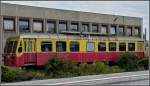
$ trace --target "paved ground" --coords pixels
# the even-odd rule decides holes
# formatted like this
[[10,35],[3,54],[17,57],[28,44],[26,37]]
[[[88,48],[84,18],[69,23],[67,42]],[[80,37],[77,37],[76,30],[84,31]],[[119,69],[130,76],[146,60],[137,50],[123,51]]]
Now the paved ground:
[[84,76],[69,78],[54,79],[40,80],[32,81],[28,81],[13,83],[5,83],[1,85],[96,85],[105,84],[126,85],[149,85],[149,72],[147,71],[139,71],[137,72],[130,72],[118,73],[112,74],[96,75],[88,76]]

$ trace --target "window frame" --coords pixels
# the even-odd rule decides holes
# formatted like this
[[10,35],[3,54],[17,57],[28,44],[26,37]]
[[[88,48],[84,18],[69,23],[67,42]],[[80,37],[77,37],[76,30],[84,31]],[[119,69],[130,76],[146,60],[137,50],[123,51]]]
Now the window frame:
[[[80,42],[75,41],[71,41],[69,45],[69,48],[70,52],[80,52]],[[78,43],[78,51],[72,51],[71,48],[71,43]]]
[[[119,36],[125,36],[125,27],[123,26],[119,26],[118,30],[119,34]],[[123,30],[122,34],[123,33],[122,35],[121,32],[120,28],[124,29]]]
[[[115,25],[111,25],[110,30],[110,35],[117,35],[117,26]],[[113,29],[115,30],[115,34],[113,34],[112,30],[113,32],[112,28]]]
[[[40,33],[44,31],[43,28],[44,30],[44,24],[43,26],[44,23],[42,19],[38,20],[37,19],[33,20],[33,32]],[[41,23],[41,29],[42,30],[38,31],[34,28],[34,23]]]
[[[18,26],[19,26],[19,32],[22,32],[22,31],[20,31],[20,21],[27,21],[28,22],[28,31],[25,32],[30,32],[30,20],[25,18],[20,18],[19,21],[18,21],[19,23],[18,23]],[[24,31],[23,31],[24,32]]]
[[[52,52],[53,50],[53,43],[50,41],[41,41],[40,43],[41,45],[40,46],[41,52]],[[51,49],[48,51],[42,51],[42,43],[46,44],[50,44],[51,48],[50,46]]]
[[[66,41],[56,41],[55,47],[56,46],[56,52],[67,52],[67,42]],[[58,42],[63,43],[64,42],[65,44],[65,50],[61,51],[57,50],[58,48],[57,47],[60,45],[57,45]]]
[[[132,29],[134,29],[130,26],[127,27],[127,32],[126,32],[128,37],[133,36],[133,34]],[[131,31],[130,32],[132,33],[128,34],[128,32],[129,28]]]
[[[70,26],[70,31],[74,31],[78,32],[79,30],[79,23],[75,22],[72,22]],[[76,25],[77,26],[77,30],[73,29],[72,26],[72,25]]]
[[[90,28],[88,23],[82,23],[82,32],[90,32]],[[87,26],[87,31],[85,31],[85,27],[83,30],[83,26]]]
[[[107,42],[98,42],[98,52],[106,52],[106,47],[107,49],[106,43]],[[99,47],[100,43],[106,44],[105,45],[105,50],[100,50]]]
[[[123,51],[121,52],[126,51],[126,46],[127,46],[126,42],[119,42],[119,51]],[[120,46],[121,44],[125,44],[125,50],[120,50]]]
[[[63,20],[60,20],[59,23],[58,28],[59,26],[58,30],[59,28],[59,32],[67,31],[68,27],[67,26],[67,21]],[[65,31],[63,27],[63,31],[60,27],[60,25],[65,25]]]
[[[3,29],[5,31],[15,31],[16,25],[15,27],[16,22],[15,24],[15,18],[5,18],[4,16],[3,21]],[[6,29],[5,26],[5,22],[4,21],[7,20],[13,21],[13,28],[11,29]]]
[[[98,24],[92,24],[92,31],[93,33],[98,33],[99,32],[98,27],[99,29]],[[93,30],[93,27],[96,27],[97,29],[98,30]],[[97,32],[95,32],[95,31],[96,31]]]
[[[56,21],[48,20],[47,19],[46,26],[46,32],[49,33],[56,33]],[[53,32],[49,32],[48,29],[48,24],[54,24]],[[52,29],[52,28],[51,27],[51,29]]]
[[[86,52],[95,52],[96,51],[95,48],[96,50],[95,42],[86,42]],[[89,51],[88,48],[88,44],[90,43],[94,44],[94,51]]]
[[[109,42],[108,45],[108,50],[111,52],[116,52],[117,50],[117,43],[115,42]],[[111,43],[115,43],[115,50],[110,50],[110,45]]]
[[[128,45],[128,51],[135,51],[135,47],[136,47],[134,42],[129,42]],[[130,50],[129,48],[129,44],[134,44],[134,50]]]

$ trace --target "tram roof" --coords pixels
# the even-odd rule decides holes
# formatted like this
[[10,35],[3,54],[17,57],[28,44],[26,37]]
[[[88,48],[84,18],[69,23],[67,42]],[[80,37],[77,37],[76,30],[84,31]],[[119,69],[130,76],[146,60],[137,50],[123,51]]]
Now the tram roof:
[[125,40],[140,41],[144,41],[144,39],[133,37],[108,37],[100,36],[102,37],[98,36],[93,36],[95,37],[89,36],[85,37],[77,36],[70,35],[60,34],[21,34],[16,37],[17,38],[49,38],[64,39],[79,39],[83,40],[81,39],[92,40],[121,40],[119,41],[123,40],[121,41]]

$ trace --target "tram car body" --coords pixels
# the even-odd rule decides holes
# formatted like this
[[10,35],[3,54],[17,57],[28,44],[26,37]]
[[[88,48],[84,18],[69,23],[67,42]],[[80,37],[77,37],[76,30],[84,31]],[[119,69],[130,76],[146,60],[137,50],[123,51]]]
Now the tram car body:
[[58,57],[62,58],[66,60],[69,60],[81,63],[82,62],[94,62],[99,61],[103,62],[104,61],[113,62],[119,59],[123,53],[127,52],[131,52],[138,56],[138,57],[143,58],[145,49],[144,48],[144,41],[142,40],[122,40],[110,39],[112,40],[99,39],[79,37],[68,37],[60,36],[54,35],[56,36],[48,35],[20,35],[20,36],[7,39],[7,40],[4,52],[4,64],[8,66],[21,67],[27,66],[29,65],[42,66],[50,59],[54,57]]

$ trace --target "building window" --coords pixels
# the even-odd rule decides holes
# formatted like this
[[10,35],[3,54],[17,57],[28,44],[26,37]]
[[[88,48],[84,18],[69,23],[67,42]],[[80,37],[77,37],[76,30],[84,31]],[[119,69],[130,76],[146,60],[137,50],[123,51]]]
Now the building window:
[[95,43],[91,42],[88,42],[87,45],[87,51],[90,52],[94,52],[95,50]]
[[52,43],[50,42],[42,42],[41,45],[41,51],[44,52],[48,52],[52,51]]
[[116,26],[111,26],[110,31],[111,36],[112,35],[116,35]]
[[78,23],[71,23],[71,31],[78,31]]
[[101,27],[101,34],[107,34],[107,26],[103,25]]
[[77,52],[79,51],[79,43],[77,42],[71,42],[70,45],[70,51]]
[[97,33],[98,33],[98,25],[93,24],[92,27],[92,32]]
[[139,38],[140,34],[140,28],[139,27],[135,27],[135,36],[138,36]]
[[4,19],[3,22],[3,26],[4,30],[9,31],[15,30],[15,23],[14,19]]
[[119,43],[119,51],[126,51],[126,43]]
[[54,21],[48,21],[46,25],[47,25],[46,32],[50,33],[54,33],[55,32],[55,28],[56,24]]
[[127,30],[127,36],[132,36],[132,27],[128,27]]
[[22,32],[29,32],[30,31],[29,28],[29,20],[19,20],[19,31]]
[[106,43],[104,42],[99,42],[98,45],[98,51],[106,51]]
[[122,27],[120,26],[118,30],[119,30],[119,34],[120,36],[124,36],[125,34],[124,27]]
[[109,51],[116,51],[116,43],[114,42],[110,42],[109,45]]
[[66,42],[60,41],[58,42],[56,42],[56,51],[59,52],[65,52],[66,50]]
[[135,51],[135,43],[128,43],[128,50],[131,51]]
[[42,32],[43,30],[43,22],[41,21],[33,21],[33,31],[36,32]]
[[60,21],[59,24],[59,29],[60,33],[62,31],[67,31],[67,22],[63,21]]
[[89,25],[87,24],[82,24],[82,32],[89,32],[90,30],[89,29]]

